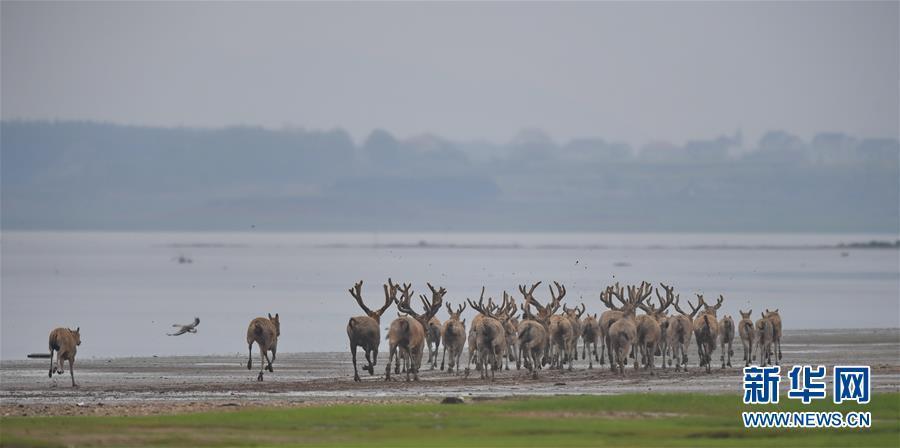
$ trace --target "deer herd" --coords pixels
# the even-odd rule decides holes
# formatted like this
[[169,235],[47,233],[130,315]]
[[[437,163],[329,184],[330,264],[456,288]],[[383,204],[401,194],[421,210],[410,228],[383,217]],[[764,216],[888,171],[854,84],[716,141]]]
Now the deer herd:
[[[396,305],[399,314],[389,325],[386,339],[389,345],[384,379],[404,372],[407,380],[418,380],[426,346],[428,350],[427,367],[435,370],[440,355],[440,370],[456,375],[469,375],[473,364],[482,379],[493,380],[496,370],[507,369],[513,361],[517,370],[524,368],[536,379],[542,368],[573,370],[573,361],[578,360],[578,342],[582,341],[581,357],[592,370],[594,361],[605,364],[607,359],[613,372],[623,376],[630,358],[635,369],[655,370],[657,357],[661,356],[661,367],[674,366],[675,371],[688,371],[688,347],[694,337],[700,366],[711,372],[714,353],[719,345],[721,368],[730,367],[736,326],[730,315],[716,316],[725,298],[720,294],[714,305],[706,302],[703,295],[697,294],[696,305],[687,300],[690,313],[684,310],[673,287],[661,284],[656,289],[648,282],[630,286],[610,285],[600,294],[600,301],[608,309],[599,315],[587,313],[583,303],[571,308],[563,303],[567,291],[564,285],[554,281],[549,287],[550,299],[543,305],[534,295],[541,282],[517,287],[522,300],[520,304],[504,290],[499,304],[486,295],[483,287],[477,302],[471,299],[455,304],[443,301],[448,290],[427,283],[431,296],[419,295],[422,311],[414,309],[412,284],[396,284],[389,278],[383,286],[384,303],[375,311],[366,306],[362,293],[363,281],[356,282],[349,292],[365,314],[349,318],[346,329],[350,344],[355,381],[360,381],[356,349],[362,347],[367,364],[361,368],[374,376],[381,339],[381,318],[391,305]],[[741,340],[745,367],[758,359],[764,366],[780,362],[782,325],[779,312],[766,309],[756,321],[752,321],[752,310],[740,312],[737,333]],[[247,330],[248,357],[247,369],[252,370],[252,352],[254,342],[260,351],[260,370],[256,380],[263,381],[264,371],[273,372],[281,321],[277,314],[253,319]],[[73,388],[77,386],[74,379],[74,357],[81,340],[79,329],[56,328],[49,337],[50,363],[49,376],[63,373],[63,360],[68,361]],[[461,316],[467,307],[477,312],[466,331],[466,319]],[[442,324],[437,315],[445,305],[449,318]],[[461,357],[466,345],[468,350],[465,369],[461,370]],[[650,300],[654,292],[657,303]]]
[[[707,303],[702,294],[696,294],[696,304],[686,301],[689,311],[685,311],[673,287],[660,283],[656,289],[648,282],[630,286],[610,285],[600,294],[600,301],[608,309],[599,315],[587,313],[585,303],[570,308],[564,302],[566,287],[556,281],[549,285],[550,298],[544,305],[534,296],[541,282],[518,286],[521,303],[504,290],[499,304],[491,297],[485,298],[485,287],[477,301],[469,298],[454,305],[443,300],[448,290],[427,283],[431,296],[419,295],[422,311],[416,311],[411,303],[414,295],[411,284],[396,284],[390,279],[383,285],[384,305],[374,312],[363,301],[361,280],[349,292],[366,315],[350,318],[347,327],[355,381],[360,381],[357,363],[357,347],[363,347],[367,364],[361,368],[374,376],[380,340],[381,315],[394,303],[399,313],[387,328],[388,353],[385,380],[404,372],[407,380],[417,380],[426,346],[428,350],[427,367],[434,370],[440,355],[440,369],[454,375],[469,375],[473,365],[482,379],[493,380],[496,370],[507,369],[512,361],[517,369],[526,369],[535,380],[541,368],[573,370],[573,361],[578,359],[578,343],[582,341],[581,356],[591,370],[595,361],[602,365],[608,360],[612,372],[624,376],[630,358],[634,369],[655,370],[657,356],[663,369],[674,366],[675,371],[688,371],[688,347],[693,337],[697,348],[698,366],[711,373],[714,352],[719,348],[721,368],[731,367],[735,334],[741,339],[745,367],[758,360],[765,366],[781,361],[781,320],[778,310],[766,310],[754,323],[751,311],[740,311],[741,319],[736,326],[730,315],[717,316],[725,298],[720,294],[714,304]],[[476,312],[466,331],[466,319],[461,317],[467,307]],[[445,306],[449,318],[442,324],[436,314]],[[467,346],[466,368],[461,367],[461,358]]]

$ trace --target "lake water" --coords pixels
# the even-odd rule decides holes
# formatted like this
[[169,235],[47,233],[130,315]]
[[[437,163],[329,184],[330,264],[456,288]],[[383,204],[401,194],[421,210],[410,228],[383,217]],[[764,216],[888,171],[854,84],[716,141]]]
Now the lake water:
[[[364,300],[374,308],[384,301],[381,286],[389,275],[396,281],[413,282],[417,294],[427,291],[426,280],[449,289],[445,300],[455,304],[477,297],[483,284],[495,298],[504,290],[517,293],[517,284],[556,280],[568,286],[567,303],[585,302],[590,313],[603,311],[598,294],[610,282],[660,281],[675,286],[683,301],[699,291],[709,299],[722,294],[727,298],[720,314],[737,315],[738,309],[780,308],[786,328],[900,328],[900,252],[895,249],[811,248],[849,242],[897,239],[897,235],[587,234],[384,234],[146,233],[2,232],[0,294],[0,359],[19,359],[32,352],[46,352],[48,332],[56,326],[81,327],[83,343],[78,356],[95,357],[246,353],[245,332],[250,319],[278,311],[282,320],[281,352],[347,350],[345,322],[360,311],[347,291],[356,280],[364,279]],[[195,315],[202,319],[197,333],[168,338],[172,323],[189,323]],[[550,297],[544,284],[535,296],[542,302]],[[396,311],[390,310],[381,326],[386,327]],[[192,263],[178,263],[179,255],[191,259]]]

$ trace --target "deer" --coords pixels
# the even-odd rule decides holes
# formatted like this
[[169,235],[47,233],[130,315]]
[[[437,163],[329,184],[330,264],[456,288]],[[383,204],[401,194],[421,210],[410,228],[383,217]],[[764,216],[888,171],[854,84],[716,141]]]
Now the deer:
[[592,315],[588,313],[582,321],[582,335],[583,345],[582,358],[589,360],[589,369],[593,369],[593,361],[596,360],[599,362],[599,358],[597,346],[600,335],[600,328],[597,314],[596,313]]
[[700,303],[696,307],[688,300],[687,302],[691,309],[690,313],[683,311],[680,307],[680,294],[675,296],[674,307],[678,314],[673,316],[670,319],[668,330],[669,340],[669,344],[672,348],[672,356],[675,361],[675,368],[676,372],[680,370],[687,371],[687,364],[688,360],[687,353],[693,334],[693,320],[701,309]]
[[509,361],[516,360],[516,370],[521,369],[521,362],[518,353],[518,328],[519,322],[516,316],[517,306],[514,298],[505,291],[503,291],[503,300],[508,303],[507,308],[499,315],[502,317],[501,322],[504,326],[506,343],[507,344],[506,355],[504,360],[505,366],[505,370],[509,370]]
[[[672,350],[673,340],[672,330],[674,329],[673,322],[678,318],[675,316],[666,316],[664,313],[658,320],[661,331],[659,346],[659,352],[662,356],[662,366],[665,370],[667,365],[672,366],[672,358],[669,358],[667,364],[667,357]],[[671,306],[675,298],[674,288],[661,283],[660,285],[666,293],[666,297],[665,301]],[[655,293],[659,302],[663,303],[664,301],[656,288]]]
[[[50,362],[49,377],[52,378],[54,373],[60,374],[64,374],[63,361],[68,361],[72,387],[79,388],[74,379],[74,370],[75,356],[77,352],[77,347],[81,345],[80,330],[80,326],[74,330],[60,327],[51,331],[48,344],[50,353]],[[57,360],[57,364],[54,368],[53,355],[56,351]]]
[[[654,358],[659,348],[659,345],[662,338],[662,327],[659,323],[666,319],[665,312],[672,302],[671,296],[667,296],[667,299],[663,299],[659,294],[657,289],[656,293],[659,304],[659,308],[649,303],[639,303],[638,307],[642,309],[646,314],[636,317],[637,329],[637,343],[645,369],[653,370],[655,362]],[[663,358],[663,365],[665,365],[665,358]]]
[[[563,364],[567,362],[569,372],[573,369],[575,330],[569,317],[565,315],[551,314],[548,329],[551,343],[550,348],[551,362],[559,369],[563,369]],[[561,302],[566,293],[566,288],[557,282],[553,282],[557,289],[555,293],[552,285],[548,285],[552,298],[551,303],[554,314],[560,306]]]
[[367,364],[363,369],[374,376],[374,368],[377,363],[378,351],[380,343],[380,323],[381,317],[384,313],[396,299],[397,288],[389,277],[388,283],[383,285],[385,301],[382,307],[374,311],[368,308],[363,301],[361,289],[363,285],[362,279],[348,290],[360,307],[366,315],[350,317],[346,329],[350,344],[350,349],[354,370],[354,381],[361,382],[357,366],[357,347],[363,348]]
[[[428,321],[426,328],[426,343],[429,353],[428,361],[430,365],[430,370],[434,370],[437,366],[437,359],[441,342],[442,322],[435,316]],[[432,291],[433,295],[437,292],[428,284],[427,284]]]
[[[425,309],[424,314],[419,314],[411,308],[410,301],[413,293],[411,284],[404,284],[398,287],[402,297],[400,300],[395,300],[398,310],[407,315],[399,317],[392,322],[389,332],[388,338],[390,342],[390,356],[403,356],[406,367],[406,380],[410,382],[410,373],[415,381],[419,381],[418,373],[420,368],[424,348],[426,327],[431,319],[441,308],[443,296],[447,293],[445,288],[434,289],[429,283],[428,287],[434,292],[430,301],[423,295],[419,295]],[[389,359],[386,371],[386,380],[390,380],[390,369],[391,359]]]
[[[277,344],[277,340],[280,335],[280,322],[278,312],[274,317],[270,314],[267,314],[268,318],[259,317],[252,320],[248,327],[246,340],[247,340],[249,353],[247,367],[248,371],[252,369],[252,347],[254,342],[258,345],[260,352],[260,371],[256,381],[263,381],[264,371],[274,372],[273,366],[276,356]],[[270,361],[267,353],[271,351],[272,357]]]
[[747,312],[740,310],[741,320],[738,324],[738,332],[742,341],[743,351],[743,356],[745,363],[745,367],[749,367],[751,362],[755,359],[755,355],[753,353],[753,348],[756,337],[756,332],[754,329],[754,323],[751,318],[752,312],[752,308]]
[[[482,296],[477,304],[472,299],[467,299],[469,307],[479,312],[483,317],[477,324],[472,323],[475,328],[475,336],[478,353],[478,363],[481,367],[481,379],[488,379],[488,371],[490,367],[490,381],[494,380],[495,371],[501,367],[501,362],[507,348],[505,338],[506,332],[501,322],[501,318],[495,311],[484,305],[483,296],[483,287]],[[507,302],[499,309],[506,309]]]
[[715,349],[718,338],[719,328],[716,316],[716,312],[721,306],[724,299],[721,295],[717,301],[716,305],[707,305],[701,294],[696,294],[700,305],[704,307],[703,312],[694,319],[693,326],[698,349],[698,355],[700,358],[700,367],[705,366],[707,373],[711,373],[711,366],[712,354]]
[[460,357],[466,340],[465,319],[460,320],[461,315],[467,305],[467,303],[457,307],[455,313],[450,302],[446,302],[446,307],[449,315],[449,319],[445,321],[442,328],[441,335],[443,342],[443,355],[440,369],[443,371],[445,367],[445,362],[448,349],[450,352],[450,359],[447,371],[449,373],[459,374]]
[[[650,295],[652,287],[649,283],[643,281],[640,287],[628,285],[628,300],[624,302],[622,309],[622,317],[615,321],[609,328],[609,339],[611,351],[610,358],[612,372],[624,375],[624,367],[633,344],[637,341],[637,325],[635,313],[637,307]],[[635,370],[639,369],[638,360],[634,359],[634,366]]]
[[772,365],[772,351],[775,338],[775,327],[773,322],[765,313],[761,313],[761,318],[757,320],[755,325],[757,345],[759,353],[759,360],[762,366]]
[[774,349],[776,352],[776,363],[779,364],[782,358],[781,346],[782,328],[782,323],[778,308],[772,311],[767,309],[766,308],[765,317],[771,320],[773,325],[774,339],[773,338]]
[[609,339],[609,328],[614,322],[622,317],[622,312],[621,308],[613,304],[611,299],[614,295],[624,306],[623,289],[617,282],[614,286],[608,286],[605,292],[601,292],[600,301],[609,309],[600,315],[599,324],[601,342],[600,365],[606,364],[604,357],[607,353],[612,363],[612,350]]
[[581,317],[584,313],[586,309],[583,303],[582,302],[580,311],[577,305],[575,308],[569,309],[565,304],[563,307],[563,315],[567,317],[572,325],[573,331],[572,345],[573,357],[576,361],[578,358],[578,341],[581,337],[583,332]]
[[[519,290],[524,299],[521,308],[523,312],[523,319],[519,324],[517,328],[519,356],[525,368],[530,371],[533,379],[538,379],[537,371],[543,367],[549,345],[549,334],[548,330],[550,314],[552,314],[547,307],[540,306],[534,298],[532,293],[542,282],[537,282],[527,289],[525,285],[520,285]],[[537,314],[531,313],[531,304],[536,304]]]
[[731,367],[731,357],[733,354],[732,344],[734,339],[734,333],[735,329],[733,320],[730,315],[725,315],[719,323],[720,333],[721,352],[720,356],[722,364],[722,369],[725,369],[727,363],[727,367]]

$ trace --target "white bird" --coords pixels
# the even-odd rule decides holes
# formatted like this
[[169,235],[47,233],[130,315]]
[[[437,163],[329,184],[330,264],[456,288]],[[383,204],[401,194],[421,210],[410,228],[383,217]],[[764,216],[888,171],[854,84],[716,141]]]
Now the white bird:
[[173,324],[172,327],[181,327],[178,331],[174,333],[169,333],[166,335],[173,336],[177,336],[186,333],[197,333],[196,327],[200,324],[200,319],[197,317],[195,317],[193,323],[185,325],[177,324]]

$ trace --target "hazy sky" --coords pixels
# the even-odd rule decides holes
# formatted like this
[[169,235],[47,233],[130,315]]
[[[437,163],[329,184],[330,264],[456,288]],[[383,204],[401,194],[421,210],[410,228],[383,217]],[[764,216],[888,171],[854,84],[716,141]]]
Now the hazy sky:
[[629,3],[506,4],[344,3],[18,3],[2,2],[2,117],[104,120],[130,124],[209,126],[244,124],[278,127],[288,124],[310,128],[344,127],[359,139],[378,126],[405,137],[429,131],[452,138],[506,141],[524,127],[540,127],[559,140],[588,135],[642,144],[650,140],[708,137],[742,128],[754,140],[763,130],[784,128],[807,138],[819,131],[844,131],[865,136],[897,136],[900,65],[899,2]]

